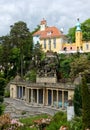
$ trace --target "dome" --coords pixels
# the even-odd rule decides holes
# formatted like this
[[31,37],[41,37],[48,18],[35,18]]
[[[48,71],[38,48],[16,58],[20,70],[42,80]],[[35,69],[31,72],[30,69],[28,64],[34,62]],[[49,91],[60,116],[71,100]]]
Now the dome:
[[76,25],[76,31],[81,31],[81,25],[79,21],[78,21]]

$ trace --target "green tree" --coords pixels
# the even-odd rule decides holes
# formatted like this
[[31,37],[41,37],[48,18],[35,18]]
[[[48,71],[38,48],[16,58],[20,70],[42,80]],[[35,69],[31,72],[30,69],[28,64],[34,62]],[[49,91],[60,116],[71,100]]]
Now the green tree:
[[38,63],[41,63],[39,62],[45,58],[45,54],[42,49],[42,46],[38,43],[36,44],[35,45],[33,49],[33,54],[32,52],[34,64],[36,67]]
[[0,37],[1,45],[1,49],[0,58],[1,56],[0,60],[0,64],[3,66],[4,70],[4,77],[7,78],[8,72],[8,68],[9,70],[8,65],[10,62],[9,55],[10,57],[10,52],[11,48],[12,48],[10,43],[10,39],[9,35],[7,35],[5,36]]
[[68,42],[71,43],[75,42],[75,32],[76,28],[75,27],[71,27],[73,28],[70,28],[67,35],[68,39]]
[[81,26],[83,34],[83,40],[88,41],[90,40],[90,18],[86,20],[86,21],[81,24]]
[[2,107],[3,108],[2,104],[4,100],[4,90],[6,82],[4,78],[0,78],[0,115],[1,115],[3,111]]
[[77,85],[75,88],[74,93],[74,107],[75,115],[77,116],[81,116],[82,114],[82,98],[81,89],[81,85]]
[[83,130],[87,129],[88,127],[90,130],[90,91],[87,85],[86,81],[85,74],[83,74],[82,81],[82,107],[83,109],[82,114],[82,118],[83,124],[82,122],[83,126]]
[[78,76],[78,74],[87,70],[88,71],[90,71],[90,65],[89,67],[90,61],[90,60],[88,60],[87,56],[83,54],[79,55],[81,56],[75,58],[73,62],[72,61],[70,67],[71,65],[71,70],[70,74],[71,78],[76,78],[74,77]]
[[31,54],[30,56],[31,52],[30,52],[32,49],[32,44],[33,46],[32,41],[32,37],[31,33],[30,33],[28,28],[27,27],[26,23],[22,22],[24,21],[18,21],[20,22],[16,22],[13,26],[11,26],[10,36],[14,47],[16,47],[20,49],[20,58],[19,59],[21,60],[17,62],[20,62],[20,67],[21,65],[20,69],[21,73],[20,71],[22,77],[23,77],[24,69],[24,63],[27,63],[26,61],[24,62],[24,60],[30,60]]

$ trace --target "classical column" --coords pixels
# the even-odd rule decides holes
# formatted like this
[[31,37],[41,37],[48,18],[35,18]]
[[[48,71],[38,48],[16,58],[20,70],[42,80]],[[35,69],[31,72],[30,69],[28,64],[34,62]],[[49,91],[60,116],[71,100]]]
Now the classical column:
[[58,106],[58,90],[56,90],[57,92],[57,108]]
[[37,89],[37,104],[39,104],[39,89]]
[[19,99],[20,97],[20,86],[17,87],[19,87],[18,91],[19,89]]
[[29,87],[27,90],[28,96],[27,94],[28,98],[28,103],[29,101]]
[[53,105],[53,89],[52,91],[52,107]]
[[33,105],[33,89],[31,87],[31,102]]
[[64,109],[64,91],[62,91],[62,109]]
[[48,105],[48,89],[46,89],[46,105]]
[[43,89],[43,105],[45,105],[45,89]]
[[23,85],[22,87],[22,100],[23,98]]
[[25,88],[25,90],[26,102],[28,102],[28,92],[27,94],[28,88]]

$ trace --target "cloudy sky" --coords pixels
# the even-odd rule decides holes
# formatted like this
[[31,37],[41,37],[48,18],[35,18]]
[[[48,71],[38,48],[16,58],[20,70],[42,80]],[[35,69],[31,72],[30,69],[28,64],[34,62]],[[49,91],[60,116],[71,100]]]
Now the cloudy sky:
[[77,21],[77,18],[80,18],[80,22],[84,22],[86,19],[90,18],[90,0],[0,0],[0,36],[9,34],[10,29],[10,25],[12,25],[16,22],[20,21],[24,21],[27,25],[28,29],[29,27],[30,31],[32,31],[39,25],[41,20],[44,18],[48,21],[47,22],[48,26],[55,26],[59,28],[59,29],[63,28],[64,29],[64,33],[67,33],[70,27],[76,26],[75,25]]

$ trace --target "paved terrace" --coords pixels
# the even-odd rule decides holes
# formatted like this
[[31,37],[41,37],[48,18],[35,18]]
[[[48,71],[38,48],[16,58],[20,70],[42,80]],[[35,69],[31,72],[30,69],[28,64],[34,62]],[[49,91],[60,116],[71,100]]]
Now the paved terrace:
[[27,117],[36,115],[44,113],[54,116],[53,115],[61,109],[59,108],[60,109],[55,108],[57,109],[51,107],[45,106],[41,106],[43,105],[39,106],[27,104],[25,101],[22,100],[9,98],[5,98],[4,101],[5,105],[6,103],[5,113],[9,113],[11,117],[12,118],[16,118]]

